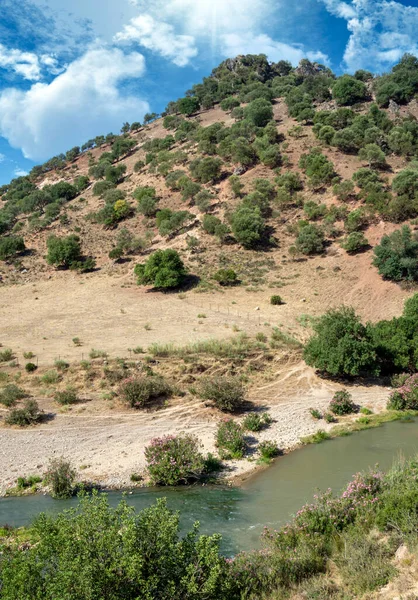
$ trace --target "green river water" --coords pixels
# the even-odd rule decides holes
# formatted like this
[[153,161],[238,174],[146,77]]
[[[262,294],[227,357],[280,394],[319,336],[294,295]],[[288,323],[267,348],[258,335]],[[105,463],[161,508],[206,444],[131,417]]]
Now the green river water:
[[[383,470],[387,470],[400,457],[408,458],[418,453],[418,421],[409,423],[401,422],[388,423],[379,428],[368,430],[315,445],[304,447],[276,460],[272,466],[254,476],[242,487],[236,488],[213,486],[198,486],[169,489],[144,488],[127,495],[127,501],[138,510],[150,505],[157,498],[166,497],[170,508],[181,512],[181,526],[183,531],[188,530],[197,519],[200,523],[202,533],[220,533],[223,537],[222,550],[228,554],[259,547],[261,534],[264,526],[279,528],[305,503],[311,500],[316,491],[331,488],[336,492],[340,491],[356,472],[378,465]],[[0,499],[0,523],[20,526],[29,524],[40,512],[57,513],[77,503],[77,498],[62,501],[54,500],[48,496],[36,495],[24,497]],[[122,492],[109,492],[110,505],[116,505],[122,497]]]

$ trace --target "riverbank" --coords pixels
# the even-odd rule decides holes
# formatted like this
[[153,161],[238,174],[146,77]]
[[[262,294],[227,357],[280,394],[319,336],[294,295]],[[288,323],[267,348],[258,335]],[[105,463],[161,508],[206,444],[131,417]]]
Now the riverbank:
[[[3,496],[14,486],[19,476],[43,475],[50,457],[64,456],[69,459],[77,470],[78,479],[88,481],[107,489],[124,489],[138,487],[131,480],[132,473],[145,477],[145,464],[144,449],[154,437],[186,431],[197,436],[204,452],[215,452],[215,434],[218,421],[225,417],[218,411],[204,407],[200,401],[179,402],[155,412],[143,413],[138,412],[122,413],[108,410],[107,414],[95,412],[94,402],[90,402],[88,407],[80,406],[73,410],[58,414],[49,424],[25,429],[3,428],[1,432],[3,442],[0,458],[0,468],[2,475],[0,490]],[[258,464],[257,441],[274,440],[285,454],[299,447],[303,438],[323,430],[332,436],[335,425],[313,419],[309,411],[312,406],[321,411],[326,410],[334,392],[342,387],[334,382],[318,379],[310,369],[300,363],[276,373],[274,381],[256,391],[251,399],[257,409],[267,410],[273,420],[270,427],[256,434],[249,434],[249,453],[243,461],[226,461],[226,469],[222,475],[222,481],[235,485],[239,485],[265,466]],[[371,410],[382,419],[392,418],[384,414],[389,389],[378,386],[354,386],[350,389],[354,402]],[[344,427],[366,427],[358,423],[359,415],[340,420]],[[370,416],[371,422],[375,422],[378,416]],[[145,478],[138,485],[147,484]],[[354,420],[358,425],[347,425]]]

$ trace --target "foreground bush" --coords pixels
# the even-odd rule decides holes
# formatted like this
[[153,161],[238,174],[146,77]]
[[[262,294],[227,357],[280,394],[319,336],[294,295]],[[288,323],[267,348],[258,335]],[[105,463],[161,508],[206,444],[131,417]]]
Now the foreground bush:
[[392,234],[383,236],[380,245],[376,246],[374,250],[375,257],[373,261],[379,272],[384,278],[396,281],[407,280],[414,280],[418,279],[418,242],[417,235],[412,233],[411,229],[405,225],[401,229],[394,232]]
[[224,459],[242,459],[245,453],[247,445],[245,441],[242,427],[237,423],[231,419],[230,419],[219,424],[218,427],[216,437],[216,445],[218,449],[220,457]]
[[143,408],[148,406],[157,400],[172,395],[172,387],[162,376],[144,376],[142,377],[132,377],[126,380],[122,385],[120,389],[120,394],[124,401],[126,401],[131,408]]
[[245,391],[241,382],[235,377],[218,377],[211,377],[203,378],[200,385],[199,392],[200,397],[206,400],[212,401],[218,409],[225,411],[234,411],[241,407],[245,400]]
[[150,444],[145,450],[145,455],[147,463],[147,468],[151,481],[155,485],[160,485],[169,486],[185,484],[198,480],[202,477],[205,471],[205,460],[199,449],[200,445],[196,437],[192,435],[183,434],[176,436],[170,435],[153,439]]
[[45,483],[51,488],[51,494],[54,498],[63,499],[71,497],[74,492],[74,484],[76,476],[76,473],[72,467],[70,462],[61,457],[61,458],[51,460],[44,478]]
[[92,599],[131,600],[193,600],[199,597],[206,600],[239,599],[238,595],[231,595],[231,583],[228,576],[229,565],[219,552],[220,536],[199,536],[197,524],[184,538],[179,535],[179,515],[168,510],[164,498],[137,514],[124,500],[115,508],[110,507],[106,496],[95,493],[92,497],[83,497],[78,506],[57,516],[42,515],[33,524],[33,533],[38,543],[25,545],[24,551],[17,546],[11,548],[2,556],[1,591],[3,600],[19,600],[40,598],[78,600]]

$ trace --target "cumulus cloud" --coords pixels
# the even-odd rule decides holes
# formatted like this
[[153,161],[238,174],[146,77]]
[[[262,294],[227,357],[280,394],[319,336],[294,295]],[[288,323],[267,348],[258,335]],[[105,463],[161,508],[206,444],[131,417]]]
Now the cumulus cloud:
[[266,54],[269,60],[276,62],[280,60],[289,60],[293,65],[297,65],[301,59],[308,58],[309,60],[329,64],[329,60],[328,56],[319,51],[307,51],[301,46],[291,45],[273,40],[272,38],[265,34],[253,35],[226,34],[221,38],[222,44],[222,53],[226,56],[235,56],[239,54]]
[[418,50],[417,34],[418,22],[418,7],[406,6],[393,0],[354,0],[351,5],[335,0],[321,0],[325,5],[328,11],[338,17],[344,18],[347,22],[347,27],[350,33],[350,37],[344,53],[344,62],[347,68],[352,71],[361,68],[367,68],[377,71],[386,69],[396,62],[407,52],[417,54]]
[[3,90],[0,94],[0,134],[7,139],[12,146],[20,148],[26,157],[35,160],[43,160],[110,129],[118,130],[123,121],[132,120],[141,120],[144,114],[149,111],[148,103],[129,95],[122,95],[118,86],[123,80],[141,77],[145,70],[145,61],[142,55],[136,52],[126,54],[119,49],[91,48],[80,58],[72,63],[50,83],[34,83],[28,91],[11,88]]
[[14,175],[17,177],[22,177],[28,175],[28,171],[24,171],[26,170],[19,168],[21,167],[16,167],[14,171]]
[[188,64],[191,58],[195,57],[198,53],[195,43],[195,37],[188,35],[177,35],[172,25],[156,20],[149,14],[144,14],[132,19],[128,25],[114,37],[114,42],[136,43],[170,60],[175,64],[182,67]]

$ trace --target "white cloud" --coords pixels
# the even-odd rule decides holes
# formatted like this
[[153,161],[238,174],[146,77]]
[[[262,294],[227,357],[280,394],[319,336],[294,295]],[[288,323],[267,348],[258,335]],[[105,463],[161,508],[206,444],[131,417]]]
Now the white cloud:
[[79,59],[70,64],[64,73],[58,75],[50,84],[36,83],[27,91],[10,88],[0,93],[0,135],[6,138],[13,147],[21,148],[24,155],[34,160],[42,160],[113,128],[116,132],[123,121],[141,120],[145,112],[149,111],[148,103],[141,101],[137,97],[122,95],[118,88],[118,84],[125,79],[137,78],[144,74],[145,64],[143,56],[136,52],[125,54],[119,49],[94,48],[89,50]]
[[241,54],[266,54],[270,61],[289,60],[293,65],[297,65],[301,59],[306,58],[310,60],[328,64],[329,60],[328,56],[319,51],[312,52],[306,50],[301,46],[291,45],[276,41],[264,34],[253,35],[226,34],[221,38],[222,44],[222,52],[225,56],[232,57]]
[[135,42],[151,51],[155,52],[170,60],[178,66],[184,66],[188,64],[191,58],[195,57],[198,53],[195,43],[195,37],[188,35],[177,35],[172,25],[156,20],[149,14],[145,14],[138,17],[131,19],[130,23],[124,27],[123,31],[116,34],[113,41],[120,42]]
[[6,156],[4,154],[0,153],[0,162],[1,164],[4,160],[5,162]]
[[58,61],[54,56],[46,54],[39,56],[31,52],[25,52],[18,49],[10,49],[0,43],[0,68],[2,68],[13,71],[17,74],[30,81],[37,81],[41,79],[42,75],[42,69],[46,69],[49,73],[56,74],[62,71],[58,66]]
[[22,177],[28,175],[28,171],[26,171],[18,167],[14,170],[14,175],[17,177]]
[[418,7],[406,6],[393,0],[354,0],[351,5],[335,0],[321,0],[329,11],[336,16],[346,19],[350,37],[344,55],[344,62],[347,68],[351,71],[361,68],[368,68],[376,71],[385,70],[399,60],[404,53],[408,52],[418,54],[417,30],[418,26]]
[[156,18],[181,25],[185,31],[193,35],[197,34],[211,37],[226,33],[254,30],[264,23],[269,14],[280,7],[281,0],[277,0],[273,3],[268,0],[152,0],[136,0],[135,4],[139,9],[151,14]]

